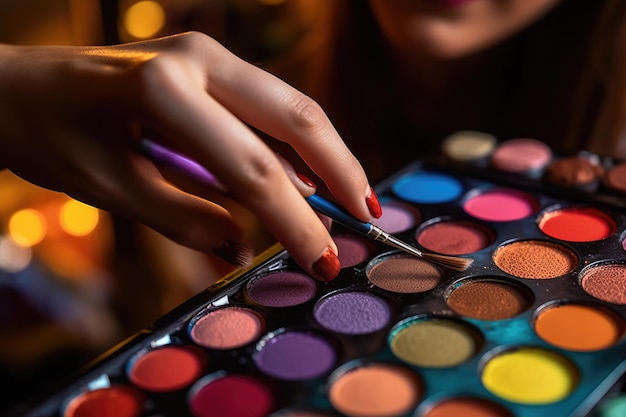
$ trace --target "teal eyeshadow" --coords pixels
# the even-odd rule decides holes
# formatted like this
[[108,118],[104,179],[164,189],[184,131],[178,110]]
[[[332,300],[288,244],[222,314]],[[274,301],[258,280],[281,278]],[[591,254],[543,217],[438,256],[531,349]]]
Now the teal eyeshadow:
[[455,199],[461,195],[463,191],[463,187],[457,179],[448,175],[429,171],[420,171],[413,174],[402,177],[395,182],[392,187],[393,192],[400,198],[404,200],[416,203],[423,203],[430,204],[447,202]]

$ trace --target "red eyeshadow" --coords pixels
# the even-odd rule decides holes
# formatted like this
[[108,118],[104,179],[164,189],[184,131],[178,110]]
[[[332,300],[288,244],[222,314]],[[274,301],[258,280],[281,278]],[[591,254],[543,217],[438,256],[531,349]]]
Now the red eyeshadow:
[[207,382],[194,391],[189,400],[190,409],[195,417],[222,417],[226,416],[237,417],[263,417],[269,414],[273,406],[273,401],[269,390],[254,378],[242,375],[227,375]]
[[552,211],[544,214],[539,223],[539,227],[546,235],[562,240],[574,242],[587,242],[599,240],[609,237],[616,231],[616,224],[612,218],[599,210],[591,208],[568,208]]
[[98,389],[86,392],[78,396],[71,401],[65,411],[64,416],[67,417],[136,417],[142,414],[143,410],[143,397],[140,393],[129,387],[121,386],[113,386],[111,387]]
[[431,251],[447,255],[459,255],[472,253],[483,249],[491,244],[494,240],[493,233],[485,227],[471,222],[463,221],[442,221],[428,226],[423,229],[418,231],[416,238],[417,242],[425,248]]

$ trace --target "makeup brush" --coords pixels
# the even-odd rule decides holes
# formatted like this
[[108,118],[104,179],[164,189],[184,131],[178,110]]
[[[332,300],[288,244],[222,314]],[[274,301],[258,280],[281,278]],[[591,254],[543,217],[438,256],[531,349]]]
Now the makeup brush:
[[[313,209],[325,215],[344,226],[368,237],[415,256],[457,271],[464,271],[473,263],[472,259],[449,256],[424,252],[391,235],[372,223],[360,221],[340,206],[317,194],[305,198]],[[223,192],[227,191],[215,176],[198,163],[187,157],[147,139],[142,139],[139,144],[140,153],[146,156],[155,162],[163,164]]]

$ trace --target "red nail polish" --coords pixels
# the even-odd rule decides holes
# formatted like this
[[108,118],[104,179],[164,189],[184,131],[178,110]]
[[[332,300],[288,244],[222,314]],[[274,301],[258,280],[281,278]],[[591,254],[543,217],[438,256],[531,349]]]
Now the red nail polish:
[[299,173],[296,173],[297,177],[305,184],[310,187],[314,189],[317,189],[317,187],[315,183],[310,179],[304,175]]
[[325,281],[331,281],[336,278],[339,273],[340,269],[340,263],[339,258],[335,254],[330,248],[326,248],[326,249],[321,256],[317,261],[313,263],[313,268],[316,273]]
[[366,204],[369,210],[371,215],[375,218],[380,218],[382,215],[382,209],[379,202],[378,198],[373,188],[369,187],[371,191],[368,197],[366,197]]

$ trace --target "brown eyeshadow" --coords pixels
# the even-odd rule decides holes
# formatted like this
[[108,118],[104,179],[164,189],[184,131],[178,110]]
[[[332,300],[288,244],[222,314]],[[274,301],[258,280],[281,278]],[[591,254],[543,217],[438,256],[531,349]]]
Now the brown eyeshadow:
[[567,187],[573,187],[589,189],[589,191],[593,191],[604,174],[604,169],[600,163],[592,158],[576,155],[577,156],[565,157],[556,161],[548,167],[544,175],[547,180],[552,183]]
[[516,286],[503,281],[487,280],[477,280],[464,283],[453,290],[447,298],[447,302],[450,308],[459,314],[467,317],[484,320],[500,320],[516,316],[529,308],[532,303],[531,296]]
[[368,279],[375,285],[380,288],[390,291],[400,293],[418,293],[428,291],[434,288],[442,281],[443,277],[442,271],[436,266],[422,259],[401,255],[397,255],[374,261],[368,269],[367,274]]
[[626,192],[626,163],[622,163],[614,167],[609,170],[604,178],[604,184],[608,187],[621,192]]
[[622,264],[607,264],[590,268],[584,272],[581,281],[581,286],[587,293],[596,298],[603,301],[616,304],[626,305],[626,265]]
[[499,268],[505,272],[517,277],[532,279],[549,279],[558,277],[570,272],[577,266],[578,259],[575,253],[563,246],[554,243],[543,241],[520,241],[505,245],[497,249],[493,257],[494,261]]

